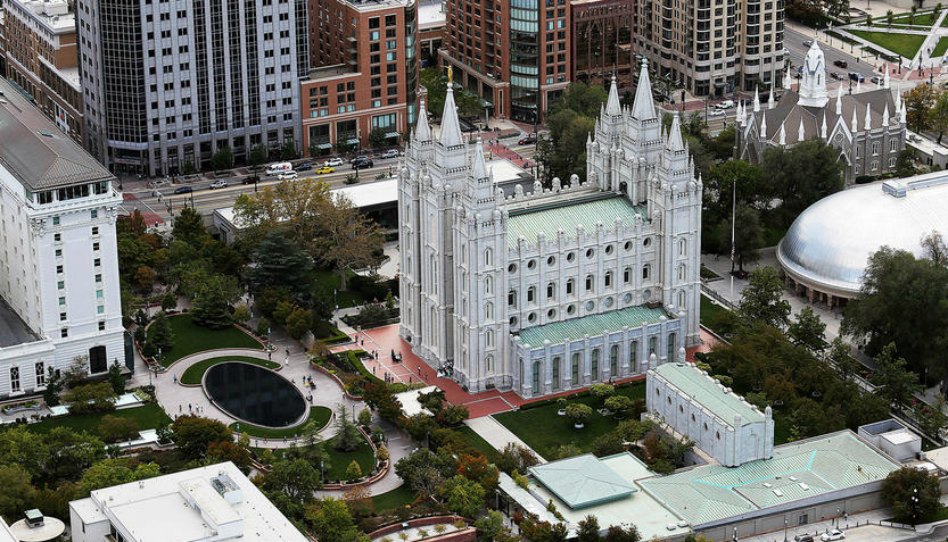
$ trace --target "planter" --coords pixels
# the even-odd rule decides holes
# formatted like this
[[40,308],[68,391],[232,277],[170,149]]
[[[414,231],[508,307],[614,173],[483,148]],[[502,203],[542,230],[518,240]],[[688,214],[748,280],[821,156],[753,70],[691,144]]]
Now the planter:
[[583,429],[584,427],[584,423],[580,422],[575,422],[574,424],[574,428],[577,429]]
[[560,416],[565,416],[566,412],[565,409],[560,409],[557,411],[557,415]]

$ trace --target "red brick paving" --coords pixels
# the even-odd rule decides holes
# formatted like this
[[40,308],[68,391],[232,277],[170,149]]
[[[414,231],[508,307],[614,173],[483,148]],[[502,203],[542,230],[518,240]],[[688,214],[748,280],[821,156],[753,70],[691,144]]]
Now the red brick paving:
[[[436,385],[445,392],[445,397],[450,403],[468,406],[471,419],[511,410],[524,404],[576,393],[583,390],[570,390],[560,393],[533,399],[524,399],[512,391],[491,390],[474,394],[466,391],[457,383],[450,379],[436,376],[436,371],[411,352],[411,346],[398,335],[398,324],[357,332],[354,343],[333,349],[333,351],[343,351],[353,349],[361,349],[377,355],[377,359],[364,359],[365,367],[382,379],[387,375],[400,382],[409,383],[423,382],[427,385]],[[694,361],[694,353],[708,351],[717,340],[709,333],[702,328],[701,333],[702,344],[688,350],[686,356],[689,361]],[[616,384],[645,380],[644,374],[632,377],[615,380]],[[396,355],[402,355],[402,361],[398,363],[394,362],[391,356],[393,349]]]

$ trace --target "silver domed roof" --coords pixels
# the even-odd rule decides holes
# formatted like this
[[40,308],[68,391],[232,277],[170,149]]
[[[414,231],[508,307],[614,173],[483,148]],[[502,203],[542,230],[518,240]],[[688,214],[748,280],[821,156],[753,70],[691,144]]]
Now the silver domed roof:
[[857,187],[828,196],[809,207],[795,221],[777,248],[777,258],[787,273],[799,281],[821,291],[851,298],[860,292],[869,256],[883,246],[909,251],[920,256],[924,253],[920,241],[935,229],[948,237],[948,173],[938,172],[897,181],[890,181]]

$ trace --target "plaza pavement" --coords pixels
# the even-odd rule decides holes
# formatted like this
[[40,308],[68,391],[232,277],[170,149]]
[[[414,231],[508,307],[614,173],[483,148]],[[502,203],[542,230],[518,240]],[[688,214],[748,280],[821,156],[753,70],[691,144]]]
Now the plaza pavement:
[[469,419],[463,422],[473,430],[493,447],[498,450],[503,450],[507,445],[512,443],[532,451],[541,464],[547,462],[544,458],[499,422],[492,416],[485,416],[477,418]]

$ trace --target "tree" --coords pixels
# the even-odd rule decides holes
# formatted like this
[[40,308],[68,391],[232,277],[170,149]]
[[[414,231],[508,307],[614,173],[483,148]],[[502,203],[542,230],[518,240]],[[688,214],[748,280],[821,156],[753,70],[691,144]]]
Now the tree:
[[633,403],[632,399],[623,395],[614,395],[606,399],[604,403],[605,408],[614,413],[618,417],[626,417],[631,409],[632,409]]
[[436,422],[441,425],[447,427],[456,426],[460,424],[469,417],[469,411],[467,407],[462,405],[447,404],[436,413]]
[[211,238],[204,227],[203,218],[193,207],[184,207],[175,218],[172,233],[173,240],[185,242],[194,249],[199,249]]
[[612,525],[607,529],[607,533],[603,538],[603,542],[641,542],[641,536],[636,526],[630,525],[624,528],[616,525]]
[[65,387],[65,383],[60,371],[51,366],[47,368],[46,388],[43,392],[43,399],[47,406],[56,406],[60,404],[60,395]]
[[578,528],[576,534],[576,538],[577,542],[599,542],[600,538],[599,534],[600,528],[598,520],[594,515],[586,515],[583,520],[578,521]]
[[248,157],[248,164],[255,170],[261,165],[265,163],[268,159],[268,151],[266,147],[258,144],[251,148]]
[[134,419],[118,417],[111,415],[105,415],[102,418],[96,432],[106,443],[112,443],[126,441],[138,438],[139,432],[139,425]]
[[298,179],[292,182],[284,181],[272,186],[265,187],[256,193],[239,195],[234,204],[235,219],[246,225],[241,237],[249,246],[253,246],[273,230],[278,229],[289,235],[292,242],[309,250],[309,242],[318,235],[319,226],[317,216],[329,197],[329,187],[327,183],[312,179]]
[[212,157],[210,163],[211,168],[216,171],[228,169],[234,166],[234,157],[231,149],[227,146],[221,146],[218,150]]
[[76,487],[79,496],[88,496],[90,492],[99,489],[159,476],[159,466],[154,463],[137,463],[133,460],[122,458],[111,458],[102,460],[88,468],[83,474]]
[[948,376],[942,355],[948,348],[948,293],[944,286],[948,281],[948,268],[929,259],[917,258],[909,252],[884,247],[869,257],[864,277],[861,295],[847,304],[842,325],[842,332],[858,337],[868,337],[866,352],[870,355],[879,354],[888,343],[897,344],[899,356],[904,357],[916,373],[927,372],[928,376],[940,380]]
[[837,369],[837,370],[844,380],[851,380],[858,370],[859,364],[851,354],[851,347],[838,336],[831,342],[827,358]]
[[582,403],[572,403],[566,407],[565,412],[566,416],[572,420],[575,425],[582,425],[586,419],[592,416],[593,412],[592,408]]
[[344,501],[332,498],[326,498],[312,503],[306,510],[306,518],[319,542],[368,542],[368,537],[357,528],[349,510]]
[[233,440],[233,434],[230,428],[221,422],[206,418],[189,415],[178,417],[171,426],[174,441],[181,456],[188,460],[199,460],[205,457],[211,444],[216,442]]
[[478,540],[482,542],[492,542],[507,532],[505,525],[503,514],[496,510],[488,510],[486,514],[481,516],[475,521],[474,526],[477,532]]
[[932,86],[922,84],[915,87],[903,95],[903,102],[906,109],[906,122],[909,129],[917,133],[927,130],[931,127],[931,119],[930,112],[936,101],[937,97],[937,92]]
[[385,146],[387,142],[387,130],[383,128],[374,128],[368,135],[368,143],[370,147],[375,148],[379,148]]
[[298,158],[298,153],[297,148],[295,142],[292,138],[285,139],[282,147],[280,152],[282,160],[292,160]]
[[363,473],[360,465],[356,460],[352,460],[347,467],[345,474],[345,478],[349,481],[356,480],[362,477]]
[[134,275],[135,285],[141,290],[146,293],[151,292],[152,289],[157,278],[157,273],[151,266],[143,265],[138,267]]
[[575,174],[582,183],[585,179],[586,167],[586,141],[589,135],[595,128],[595,120],[570,109],[561,109],[555,112],[547,114],[546,123],[550,130],[550,137],[540,139],[536,146],[536,159],[542,166],[543,177],[542,181],[549,184],[554,177],[559,177],[564,184]]
[[423,448],[415,451],[395,463],[395,472],[410,487],[420,493],[423,498],[436,494],[443,481],[457,473],[458,461],[449,454],[440,452],[436,453]]
[[335,267],[340,276],[340,290],[347,290],[347,273],[351,270],[367,267],[376,263],[384,238],[380,227],[359,211],[349,199],[341,194],[327,199],[320,209],[319,220],[321,235],[313,240],[313,249],[317,258],[326,264]]
[[169,291],[162,296],[161,303],[161,311],[166,312],[176,309],[177,305],[177,301],[176,297],[173,292]]
[[941,266],[948,266],[948,249],[940,232],[936,230],[925,236],[922,240],[922,246],[925,252],[926,258],[935,264]]
[[915,159],[913,149],[907,148],[899,152],[896,164],[895,173],[896,177],[909,177],[916,174]]
[[890,342],[874,359],[877,371],[877,393],[886,399],[887,403],[901,409],[910,403],[915,392],[919,391],[918,376],[907,369],[907,363],[904,358],[898,356],[895,344]]
[[159,312],[147,329],[147,342],[156,352],[160,349],[163,352],[167,352],[172,348],[174,339],[173,332],[171,327],[164,312]]
[[296,307],[290,313],[286,318],[286,329],[291,338],[298,340],[302,338],[312,327],[313,315],[311,311]]
[[913,525],[934,519],[936,513],[941,509],[940,496],[941,495],[938,478],[921,469],[906,466],[890,473],[882,483],[880,494],[882,499],[886,506],[891,507],[896,521]]
[[214,274],[207,277],[203,284],[199,288],[192,303],[191,316],[195,324],[213,329],[221,329],[231,326],[233,322],[232,309],[231,305],[240,297],[240,290],[235,278],[231,276]]
[[605,383],[599,383],[593,384],[590,388],[590,394],[597,398],[603,402],[615,393],[615,388],[613,385]]
[[807,306],[797,313],[795,321],[790,324],[787,329],[787,334],[795,344],[806,346],[812,350],[820,352],[826,348],[825,333],[826,325],[818,315],[811,308]]
[[114,409],[114,404],[116,396],[111,385],[107,382],[100,382],[98,383],[92,383],[74,387],[63,393],[62,400],[69,408],[71,414],[83,414],[99,412],[108,412]]
[[932,129],[938,133],[936,142],[940,145],[945,132],[948,128],[948,92],[938,92],[935,102],[929,112],[929,121]]
[[788,325],[791,308],[789,303],[781,297],[783,289],[783,284],[776,269],[769,267],[760,267],[751,272],[748,287],[743,290],[739,310],[742,317],[748,320],[761,322],[779,329],[783,329]]
[[484,504],[486,492],[482,486],[476,482],[460,475],[456,475],[445,482],[442,488],[441,495],[445,500],[445,504],[449,510],[464,517],[471,518],[477,517]]
[[483,454],[468,454],[461,457],[457,473],[479,484],[487,490],[491,491],[497,487],[499,479],[499,469],[495,466],[491,464]]
[[287,289],[296,301],[303,301],[308,297],[311,285],[309,275],[312,269],[312,259],[300,244],[295,242],[278,229],[274,229],[265,236],[254,251],[251,259],[254,265],[249,269],[247,278],[252,291],[258,293],[268,288],[281,287]]
[[364,440],[356,425],[348,415],[345,405],[340,405],[337,411],[336,420],[337,433],[333,440],[334,446],[337,450],[350,452],[356,450],[359,446],[363,444]]
[[358,415],[358,419],[359,425],[364,426],[362,427],[367,427],[371,425],[372,419],[372,414],[370,409],[366,408],[360,411]]
[[13,518],[17,517],[30,507],[35,496],[35,490],[31,483],[31,473],[19,464],[0,465],[0,485],[3,489],[0,493],[0,516],[7,518]]
[[[221,441],[211,442],[208,446],[205,461],[208,464],[215,464],[223,462],[231,462],[245,473],[250,471],[251,465],[251,457],[250,452],[245,446],[231,441],[223,440]],[[244,434],[242,438],[248,438]]]
[[774,196],[782,201],[777,211],[782,226],[788,227],[801,212],[817,201],[842,189],[844,185],[844,180],[838,150],[819,139],[810,139],[788,148],[782,147],[769,148],[764,152],[761,162],[761,169],[765,178],[774,188]]
[[508,443],[501,451],[499,457],[495,460],[495,464],[504,472],[509,474],[513,472],[526,472],[528,468],[537,465],[539,461],[535,454],[529,449],[514,443]]
[[764,178],[760,167],[745,160],[728,160],[722,163],[713,165],[710,169],[710,174],[706,177],[704,191],[704,212],[719,220],[731,215],[732,207],[732,200],[736,199],[738,204],[744,204],[758,209],[767,204],[772,198],[773,186]]
[[303,459],[293,459],[291,460],[278,460],[273,463],[270,470],[263,478],[261,486],[268,494],[281,493],[292,501],[304,503],[311,502],[314,498],[314,493],[322,487],[319,471],[309,462]]
[[126,381],[124,376],[121,371],[121,368],[116,360],[109,368],[108,373],[108,380],[112,388],[115,395],[121,395],[125,390]]
[[405,429],[415,442],[424,442],[426,438],[439,428],[439,427],[432,417],[424,413],[419,413],[405,419]]
[[[745,263],[752,263],[759,259],[758,250],[764,246],[764,229],[761,223],[759,211],[749,205],[743,203],[738,205],[735,212],[736,216],[733,241],[734,257],[736,261],[732,261],[732,271],[735,262],[742,273]],[[729,216],[718,231],[719,236],[718,245],[722,250],[731,248],[732,221]]]
[[887,27],[891,28],[894,18],[894,14],[892,10],[887,10],[885,16]]

